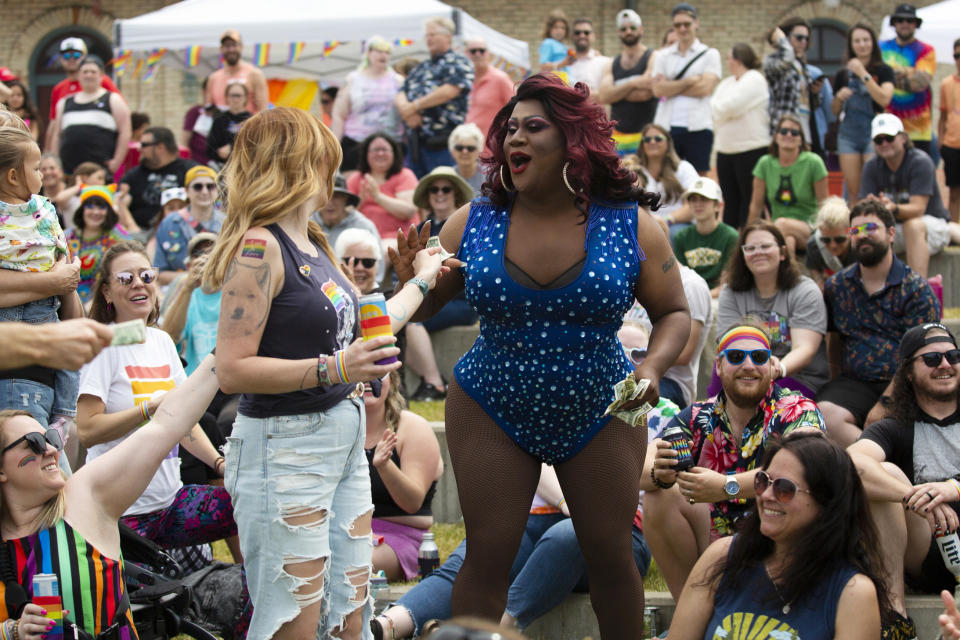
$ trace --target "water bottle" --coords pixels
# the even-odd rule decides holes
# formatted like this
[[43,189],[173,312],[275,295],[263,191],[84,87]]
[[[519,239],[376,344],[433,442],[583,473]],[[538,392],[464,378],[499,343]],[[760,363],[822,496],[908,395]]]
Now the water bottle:
[[434,540],[434,534],[431,532],[425,532],[418,552],[418,575],[420,580],[424,579],[439,567],[439,550]]
[[955,597],[960,597],[960,536],[956,533],[940,534],[936,536],[936,541],[946,568],[953,574],[958,584],[955,588]]
[[55,626],[44,635],[48,640],[63,640],[63,624],[62,601],[60,594],[57,576],[53,574],[40,574],[33,575],[33,603],[42,607],[46,612],[46,617],[55,622]]

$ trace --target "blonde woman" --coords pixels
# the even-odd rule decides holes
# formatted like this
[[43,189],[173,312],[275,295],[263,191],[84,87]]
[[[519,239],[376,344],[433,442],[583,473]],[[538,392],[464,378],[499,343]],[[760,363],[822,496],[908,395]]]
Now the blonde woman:
[[359,68],[349,74],[343,87],[338,91],[332,114],[331,129],[341,142],[343,157],[341,171],[345,173],[354,171],[358,168],[360,142],[377,131],[384,131],[399,140],[403,134],[403,124],[394,106],[393,100],[403,83],[403,77],[390,67],[391,44],[380,36],[372,36],[367,42],[365,54]]
[[822,288],[827,278],[855,261],[856,257],[850,249],[850,237],[847,232],[849,225],[849,209],[845,200],[835,195],[825,199],[818,212],[816,229],[807,242],[805,260],[805,264],[815,282]]
[[642,129],[642,139],[637,155],[640,167],[637,173],[642,189],[660,194],[660,208],[653,214],[669,226],[671,241],[679,231],[692,224],[692,214],[689,207],[683,200],[683,193],[690,188],[699,176],[692,164],[679,158],[669,131],[658,125],[650,123]]
[[[399,354],[391,336],[360,341],[357,291],[341,268],[318,224],[310,217],[330,199],[342,153],[335,137],[316,116],[295,108],[276,108],[255,114],[239,131],[223,177],[229,197],[227,216],[204,276],[207,287],[223,289],[217,342],[218,378],[224,393],[242,393],[238,416],[227,445],[225,484],[232,498],[254,611],[247,637],[253,640],[325,637],[361,638],[373,608],[369,592],[371,515],[370,479],[364,454],[362,382],[377,381],[401,363],[376,364]],[[442,270],[435,250],[423,250],[415,257],[416,276],[391,299],[388,309],[395,333],[418,307]]]

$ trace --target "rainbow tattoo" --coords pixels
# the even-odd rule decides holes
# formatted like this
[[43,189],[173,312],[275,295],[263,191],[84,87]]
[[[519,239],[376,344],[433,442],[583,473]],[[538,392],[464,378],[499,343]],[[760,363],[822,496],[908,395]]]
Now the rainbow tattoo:
[[241,257],[248,258],[263,259],[266,246],[266,240],[250,239],[249,240],[245,240],[242,248]]

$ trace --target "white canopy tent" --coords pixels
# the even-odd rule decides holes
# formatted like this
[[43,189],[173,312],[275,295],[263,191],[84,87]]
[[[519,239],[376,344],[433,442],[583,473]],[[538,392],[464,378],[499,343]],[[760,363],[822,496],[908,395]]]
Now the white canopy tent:
[[[946,0],[921,8],[917,9],[917,16],[923,21],[921,26],[915,34],[918,39],[932,45],[936,52],[936,59],[938,63],[953,64],[953,43],[960,35],[960,0]],[[880,38],[884,40],[894,38],[896,34],[890,22],[890,16],[886,15],[883,20]]]
[[[161,62],[203,76],[219,66],[219,38],[225,29],[234,28],[240,32],[244,42],[244,58],[249,61],[256,44],[270,44],[270,53],[264,71],[269,78],[306,78],[338,83],[360,63],[364,40],[376,34],[390,41],[411,40],[412,44],[394,47],[393,59],[407,56],[426,57],[428,53],[423,39],[424,21],[429,18],[443,16],[451,18],[457,26],[457,38],[483,37],[494,56],[515,67],[530,69],[529,47],[526,42],[509,37],[483,24],[464,11],[434,0],[274,0],[266,3],[261,0],[184,0],[159,10],[130,19],[116,21],[114,27],[114,46],[117,52],[127,50],[143,54],[159,49],[168,49]],[[201,47],[199,65],[187,69],[185,49],[196,45]],[[306,42],[298,61],[288,65],[290,43]],[[334,42],[340,42],[325,55],[325,47]]]

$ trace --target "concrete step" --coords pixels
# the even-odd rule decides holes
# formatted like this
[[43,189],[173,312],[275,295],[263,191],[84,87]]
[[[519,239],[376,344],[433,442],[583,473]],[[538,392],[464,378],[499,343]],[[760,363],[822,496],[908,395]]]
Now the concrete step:
[[[588,594],[571,594],[562,604],[535,622],[524,631],[529,640],[581,640],[588,638],[599,640],[599,630]],[[940,636],[937,618],[943,608],[938,596],[912,595],[906,597],[908,610],[917,627],[919,640],[934,640]],[[669,592],[649,592],[645,592],[645,606],[656,608],[656,628],[658,634],[669,627],[675,608],[675,604]],[[382,591],[377,596],[375,608],[379,611],[411,589],[409,585],[391,585],[389,591]]]

